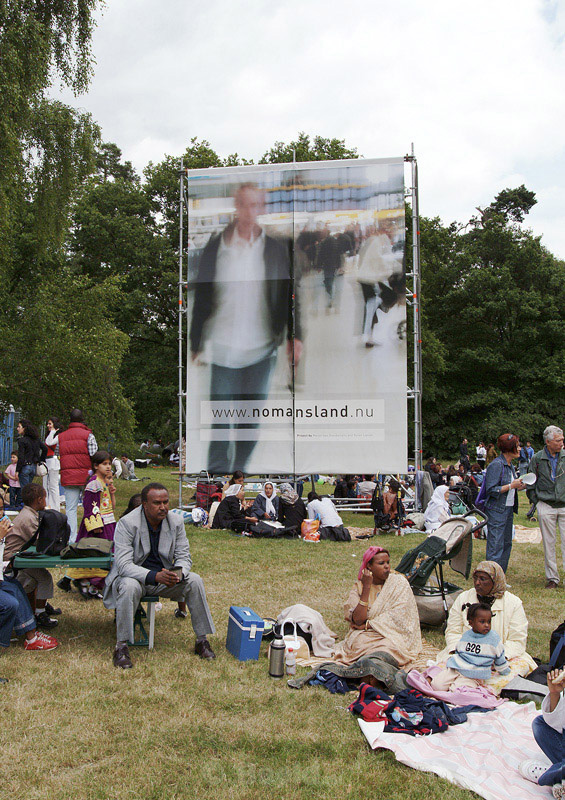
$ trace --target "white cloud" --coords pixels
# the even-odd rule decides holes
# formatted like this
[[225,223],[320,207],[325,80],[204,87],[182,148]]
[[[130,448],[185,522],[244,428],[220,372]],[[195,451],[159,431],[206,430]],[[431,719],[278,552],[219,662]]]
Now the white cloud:
[[94,50],[98,63],[90,93],[79,100],[102,126],[105,139],[115,141],[140,170],[150,158],[156,162],[166,153],[181,153],[193,135],[208,139],[221,156],[235,151],[256,159],[277,140],[290,140],[300,131],[343,138],[367,157],[404,155],[414,141],[420,168],[422,214],[464,220],[520,175],[540,199],[530,224],[548,246],[565,258],[565,234],[554,215],[565,203],[562,132],[565,123],[564,58],[565,11],[562,3],[546,0],[477,0],[471,5],[442,0],[424,4],[413,0],[347,0],[282,0],[275,5],[265,0],[210,0],[206,5],[186,0],[110,0],[95,35]]

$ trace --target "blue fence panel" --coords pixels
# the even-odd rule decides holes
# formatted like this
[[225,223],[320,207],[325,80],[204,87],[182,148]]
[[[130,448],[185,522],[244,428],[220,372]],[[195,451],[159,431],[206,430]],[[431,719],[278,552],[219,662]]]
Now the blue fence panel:
[[9,465],[11,452],[14,448],[14,432],[16,412],[10,411],[5,414],[3,419],[0,423],[0,465]]

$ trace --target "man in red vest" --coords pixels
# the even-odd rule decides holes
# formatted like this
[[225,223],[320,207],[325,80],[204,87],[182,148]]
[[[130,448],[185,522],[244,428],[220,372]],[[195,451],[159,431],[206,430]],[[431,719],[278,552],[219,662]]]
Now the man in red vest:
[[71,530],[70,543],[75,542],[78,530],[77,517],[77,510],[80,494],[85,485],[92,467],[91,458],[99,448],[92,432],[84,423],[83,413],[78,409],[73,409],[70,416],[70,423],[67,429],[59,434],[60,481],[65,490],[66,506],[66,513]]
[[[60,464],[60,479],[65,493],[66,513],[71,532],[69,542],[74,543],[78,533],[77,510],[81,492],[85,485],[91,469],[91,458],[99,448],[92,432],[84,423],[84,417],[82,411],[76,408],[71,411],[69,428],[59,434],[58,445]],[[56,584],[65,591],[71,591],[71,579],[65,576]]]

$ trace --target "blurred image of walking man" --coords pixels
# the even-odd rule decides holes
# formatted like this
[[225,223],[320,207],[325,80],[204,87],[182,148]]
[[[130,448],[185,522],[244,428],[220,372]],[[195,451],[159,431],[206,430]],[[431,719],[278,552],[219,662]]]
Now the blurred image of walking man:
[[[242,183],[234,193],[235,220],[221,232],[213,235],[203,250],[194,284],[194,301],[190,332],[190,344],[193,362],[200,362],[207,344],[206,358],[211,362],[210,400],[219,402],[236,401],[260,401],[267,398],[279,347],[286,336],[289,361],[298,363],[302,349],[298,309],[292,288],[290,247],[281,240],[268,235],[256,221],[264,208],[263,191],[255,183]],[[208,471],[217,474],[238,470],[247,471],[247,464],[257,442],[258,423],[241,423],[213,424],[215,438],[210,442],[208,454]],[[230,443],[230,428],[239,429],[235,442]]]

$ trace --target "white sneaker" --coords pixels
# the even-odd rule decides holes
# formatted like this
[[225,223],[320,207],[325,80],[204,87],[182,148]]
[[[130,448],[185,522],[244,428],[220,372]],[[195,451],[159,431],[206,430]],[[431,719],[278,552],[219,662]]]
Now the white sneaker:
[[537,784],[539,779],[547,770],[552,765],[548,762],[542,762],[530,759],[521,762],[519,766],[519,773],[526,779]]

